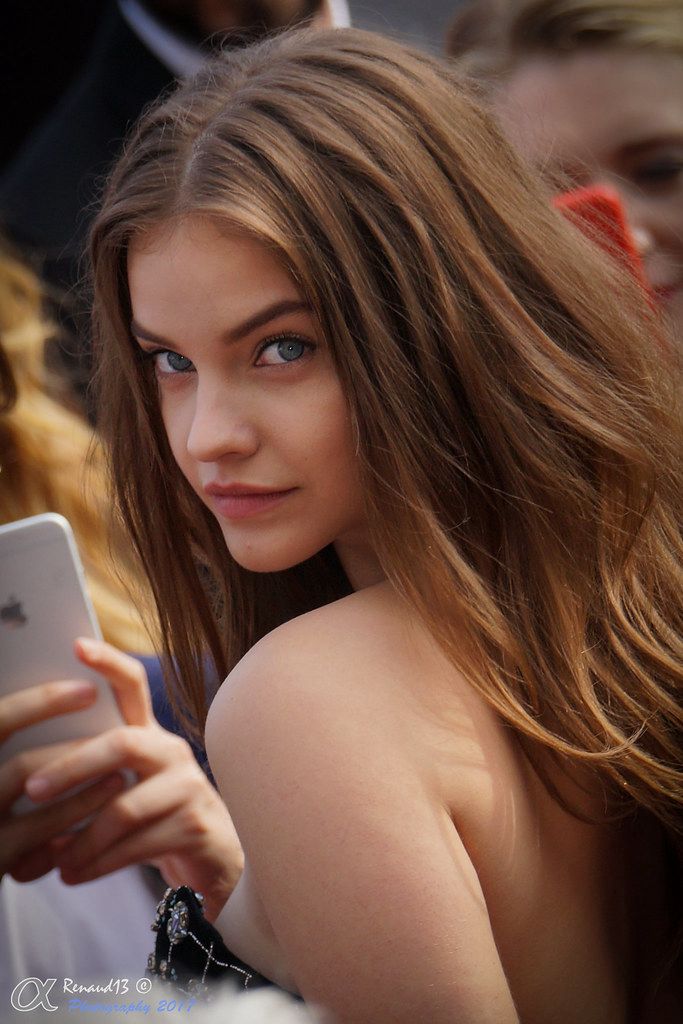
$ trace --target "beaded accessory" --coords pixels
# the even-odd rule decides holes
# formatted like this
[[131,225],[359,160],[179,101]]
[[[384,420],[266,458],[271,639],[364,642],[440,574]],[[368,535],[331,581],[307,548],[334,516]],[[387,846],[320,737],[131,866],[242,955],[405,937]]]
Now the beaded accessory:
[[187,886],[167,889],[157,907],[155,920],[151,927],[156,933],[155,951],[148,956],[147,973],[162,978],[183,993],[205,999],[209,999],[211,983],[231,981],[239,988],[252,989],[273,984],[234,955],[225,945],[219,932],[205,919],[202,907],[204,897]]

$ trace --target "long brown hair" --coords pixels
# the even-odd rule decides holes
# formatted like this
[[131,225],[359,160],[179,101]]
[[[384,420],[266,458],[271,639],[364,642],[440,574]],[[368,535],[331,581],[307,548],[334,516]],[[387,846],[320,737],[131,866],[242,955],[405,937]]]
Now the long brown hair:
[[375,35],[339,31],[287,35],[219,61],[143,117],[112,177],[91,237],[101,426],[108,440],[120,508],[153,586],[182,701],[200,726],[205,715],[202,663],[209,651],[221,677],[270,627],[349,590],[331,549],[286,572],[259,575],[242,570],[227,552],[216,522],[179,473],[165,438],[155,385],[131,336],[126,263],[129,240],[146,227],[197,212],[251,233],[277,252],[313,306],[332,351],[355,427],[370,528],[386,574],[476,689],[515,731],[531,756],[540,749],[589,766],[628,809],[642,804],[678,832],[682,807],[683,548],[680,525],[682,436],[673,375],[656,342],[656,324],[636,285],[552,209],[543,187],[525,170],[454,71],[439,61]]

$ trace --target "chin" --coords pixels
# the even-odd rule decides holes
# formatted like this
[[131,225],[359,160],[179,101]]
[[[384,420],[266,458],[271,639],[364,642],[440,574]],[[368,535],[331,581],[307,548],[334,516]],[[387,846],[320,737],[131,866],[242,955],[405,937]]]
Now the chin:
[[311,545],[282,548],[273,547],[266,544],[238,545],[228,543],[226,538],[227,547],[232,557],[236,563],[246,570],[256,573],[275,573],[290,569],[304,562],[326,545],[316,546]]
[[254,573],[259,573],[263,574],[280,572],[285,570],[290,569],[304,561],[306,559],[296,559],[292,560],[286,559],[270,558],[266,555],[260,556],[256,554],[250,557],[234,557],[236,562],[244,569]]

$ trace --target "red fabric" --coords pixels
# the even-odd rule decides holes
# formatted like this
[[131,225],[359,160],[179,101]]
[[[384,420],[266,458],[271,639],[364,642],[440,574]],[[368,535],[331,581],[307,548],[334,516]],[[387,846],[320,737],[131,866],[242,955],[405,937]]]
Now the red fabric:
[[654,298],[644,273],[643,264],[627,222],[625,212],[618,193],[604,186],[592,186],[569,191],[554,198],[553,204],[580,228],[624,264],[641,284],[650,298]]

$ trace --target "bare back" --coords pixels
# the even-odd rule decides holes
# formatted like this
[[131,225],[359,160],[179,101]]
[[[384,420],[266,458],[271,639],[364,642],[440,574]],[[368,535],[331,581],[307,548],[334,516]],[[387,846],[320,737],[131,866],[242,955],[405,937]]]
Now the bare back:
[[[366,768],[369,787],[377,772],[374,733],[378,722],[389,737],[383,759],[387,772],[409,766],[411,782],[398,791],[419,794],[377,808],[376,817],[417,818],[412,798],[427,803],[434,831],[405,832],[406,860],[423,840],[438,848],[446,882],[450,857],[462,888],[469,889],[473,908],[459,914],[456,899],[439,908],[445,919],[425,934],[425,945],[443,926],[444,942],[463,949],[480,941],[473,921],[478,908],[491,930],[491,950],[473,957],[473,971],[489,957],[499,958],[500,975],[489,983],[508,985],[514,1010],[502,1001],[488,1013],[480,997],[482,1021],[522,1020],[527,1024],[626,1024],[638,1019],[636,1005],[639,921],[634,900],[635,849],[630,827],[586,824],[562,809],[540,782],[512,733],[463,679],[387,584],[380,584],[287,624],[262,643],[277,642],[278,654],[263,658],[258,645],[227,680],[211,711],[206,735],[211,762],[240,832],[241,800],[222,739],[233,717],[242,719],[240,690],[248,676],[252,693],[247,716],[252,728],[250,769],[256,778],[268,770],[268,749],[258,752],[259,726],[258,701],[267,700],[272,689],[260,674],[269,675],[290,647],[312,637],[303,655],[316,681],[315,698],[333,723],[350,716],[351,749],[335,750],[334,735],[319,737],[318,758],[353,757]],[[231,949],[259,970],[285,986],[309,995],[283,933],[266,910],[271,892],[250,867],[250,837],[246,838],[247,871],[217,922]],[[353,822],[336,819],[333,810],[320,825],[321,841],[338,847],[339,871],[376,871],[370,835],[366,863],[344,844],[354,842]],[[299,747],[312,742],[306,714],[297,714],[302,695],[294,693],[290,706],[279,690],[273,696],[289,713],[281,719],[294,758]],[[599,814],[598,799],[561,779],[555,782],[589,814]],[[401,900],[401,892],[380,892],[377,906],[368,905],[366,927],[370,934],[383,901]],[[402,935],[403,944],[418,949],[423,940],[418,910],[413,934]],[[379,953],[369,972],[392,974],[385,953]],[[327,929],[333,929],[337,908],[331,886]],[[374,1020],[401,1020],[388,1008],[374,1011]],[[424,911],[428,918],[435,898],[426,885]],[[414,875],[408,875],[407,888],[419,885],[420,855]],[[345,1010],[339,1002],[341,1020],[364,1020]],[[296,875],[298,864],[280,866],[285,876]],[[453,970],[458,974],[459,953],[453,953]],[[429,852],[423,854],[425,873],[429,872]],[[446,994],[443,1020],[450,1019]],[[330,651],[330,638],[336,638],[334,657]],[[313,950],[318,936],[307,936]],[[341,679],[337,664],[347,665]]]

